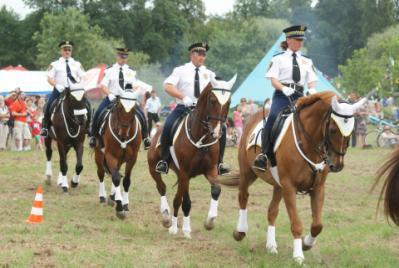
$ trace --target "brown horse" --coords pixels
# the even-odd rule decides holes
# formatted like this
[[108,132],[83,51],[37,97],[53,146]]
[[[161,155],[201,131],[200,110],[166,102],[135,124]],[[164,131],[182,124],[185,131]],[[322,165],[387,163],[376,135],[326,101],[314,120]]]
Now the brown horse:
[[[353,114],[360,105],[364,103],[364,100],[356,104],[339,103],[334,93],[330,92],[323,92],[298,99],[295,106],[297,111],[289,116],[286,122],[283,133],[275,147],[277,166],[265,172],[261,172],[252,167],[255,158],[261,149],[256,140],[256,128],[261,129],[263,117],[263,112],[261,111],[252,116],[245,127],[240,144],[238,158],[241,173],[221,183],[239,187],[239,204],[240,208],[237,226],[233,237],[238,241],[242,240],[248,231],[247,214],[247,206],[249,194],[248,187],[259,177],[266,182],[273,185],[273,195],[268,211],[268,227],[266,249],[272,253],[277,253],[277,244],[275,238],[275,222],[278,214],[280,200],[284,199],[291,223],[291,230],[294,240],[293,258],[300,264],[304,261],[303,249],[309,249],[314,245],[316,237],[322,230],[321,214],[324,198],[324,188],[327,175],[330,171],[335,172],[342,170],[344,164],[343,160],[354,125]],[[299,191],[309,193],[311,200],[312,216],[313,220],[310,235],[301,240],[303,228],[296,207],[296,195]]]
[[52,140],[56,140],[60,159],[60,171],[57,184],[62,187],[64,193],[68,193],[67,169],[68,171],[67,159],[67,155],[70,149],[73,147],[76,153],[77,160],[75,168],[75,174],[72,179],[71,184],[72,187],[77,187],[80,180],[80,174],[83,169],[83,164],[82,159],[84,147],[84,143],[88,121],[88,115],[89,111],[87,109],[84,89],[70,89],[68,88],[62,93],[59,105],[57,105],[51,120],[52,124],[49,134],[45,139],[46,155],[47,160],[46,167],[46,183],[51,185],[52,169],[51,161],[52,155]]
[[387,174],[386,178],[383,185],[380,196],[379,203],[384,196],[384,211],[385,215],[391,219],[395,224],[399,226],[399,149],[396,149],[389,158],[379,170],[377,174],[377,178],[375,183],[373,187],[374,188],[382,177]]
[[150,174],[156,182],[156,186],[161,197],[161,203],[160,208],[163,218],[163,223],[165,227],[169,227],[169,234],[177,234],[177,218],[179,209],[181,205],[184,214],[182,230],[186,238],[190,238],[191,228],[189,215],[191,207],[191,202],[189,192],[189,186],[190,178],[200,175],[204,175],[211,185],[211,202],[205,226],[208,230],[212,229],[217,215],[218,199],[221,191],[221,187],[217,180],[218,173],[217,167],[219,152],[219,139],[221,135],[221,125],[226,119],[229,108],[231,95],[230,91],[235,82],[236,76],[228,82],[212,80],[201,93],[195,108],[189,114],[185,116],[174,139],[173,147],[171,147],[171,155],[174,160],[171,167],[177,175],[177,182],[178,188],[173,202],[174,212],[170,223],[170,210],[166,196],[166,186],[162,179],[160,174],[155,171],[156,163],[159,161],[161,148],[156,144],[159,138],[162,130],[160,129],[153,138],[151,147],[148,152],[148,161]]
[[[122,219],[126,218],[128,211],[128,204],[129,202],[128,193],[131,182],[131,171],[137,159],[142,139],[139,120],[135,117],[136,94],[131,92],[125,92],[122,96],[118,97],[116,102],[104,119],[101,140],[95,148],[95,160],[97,167],[97,173],[99,180],[99,195],[100,203],[105,203],[106,199],[106,192],[104,182],[104,178],[105,172],[110,173],[112,178],[112,183],[111,194],[107,202],[111,205],[116,201],[116,214],[118,218]],[[120,186],[121,178],[119,171],[123,163],[125,163],[125,174],[123,178],[123,193]]]

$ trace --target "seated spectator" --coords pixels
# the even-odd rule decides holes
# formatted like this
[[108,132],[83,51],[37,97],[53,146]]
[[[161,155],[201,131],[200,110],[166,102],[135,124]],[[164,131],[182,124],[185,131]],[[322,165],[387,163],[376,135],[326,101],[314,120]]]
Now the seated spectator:
[[5,104],[4,97],[0,95],[0,151],[6,149],[7,139],[9,131],[8,123],[10,116],[10,114],[8,108]]
[[388,145],[391,147],[398,147],[399,143],[399,135],[395,134],[392,130],[390,126],[386,125],[383,128],[383,132],[381,133],[381,137],[386,143],[386,145]]

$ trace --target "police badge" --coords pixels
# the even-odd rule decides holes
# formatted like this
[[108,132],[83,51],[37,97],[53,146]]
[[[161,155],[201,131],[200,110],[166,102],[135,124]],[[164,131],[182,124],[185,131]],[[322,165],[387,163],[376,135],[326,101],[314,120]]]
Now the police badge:
[[208,80],[208,74],[206,72],[203,76],[205,80]]

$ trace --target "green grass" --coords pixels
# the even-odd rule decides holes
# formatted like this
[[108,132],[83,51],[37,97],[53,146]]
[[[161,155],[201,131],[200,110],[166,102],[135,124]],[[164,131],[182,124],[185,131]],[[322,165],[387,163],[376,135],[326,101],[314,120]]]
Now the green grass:
[[[219,216],[214,231],[206,231],[203,226],[210,200],[210,186],[203,176],[193,179],[190,186],[192,205],[191,217],[192,225],[192,240],[184,239],[180,230],[178,235],[172,236],[161,226],[159,211],[159,197],[153,181],[148,172],[145,152],[141,152],[136,166],[133,171],[130,195],[130,214],[124,222],[116,218],[114,208],[98,204],[98,186],[94,162],[86,147],[83,175],[78,189],[72,189],[69,196],[65,196],[55,185],[49,186],[43,185],[45,162],[44,152],[0,152],[0,211],[2,218],[0,222],[0,266],[19,267],[181,267],[296,267],[292,260],[292,238],[285,207],[282,202],[276,230],[279,252],[277,256],[267,255],[265,248],[266,213],[271,194],[271,187],[259,179],[250,189],[250,196],[248,209],[249,233],[242,242],[235,242],[232,236],[238,215],[237,189],[223,188],[220,200]],[[380,186],[373,193],[369,193],[376,171],[390,151],[381,149],[360,150],[349,149],[344,170],[337,174],[330,174],[327,181],[325,206],[323,212],[324,228],[314,249],[305,253],[305,264],[310,267],[399,267],[399,229],[388,224],[382,215],[375,216]],[[25,221],[29,214],[38,184],[44,186],[44,222],[39,225],[27,225]],[[308,234],[311,220],[309,196],[298,196],[298,208],[305,230]],[[168,186],[168,196],[170,207],[176,190],[172,186],[176,180],[174,174],[170,173],[164,179]],[[227,148],[226,161],[230,166],[237,167],[236,149]],[[70,170],[74,170],[75,156],[70,153],[69,160]],[[58,175],[58,164],[54,163],[53,173]],[[107,192],[111,182],[107,177]],[[71,171],[68,180],[72,177]]]

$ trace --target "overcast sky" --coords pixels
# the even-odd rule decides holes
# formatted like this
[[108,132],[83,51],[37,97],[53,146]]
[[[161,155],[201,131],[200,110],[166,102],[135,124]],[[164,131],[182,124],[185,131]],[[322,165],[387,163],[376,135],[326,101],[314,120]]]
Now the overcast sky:
[[[235,0],[202,0],[205,4],[206,8],[206,13],[210,15],[222,15],[232,10]],[[31,11],[24,3],[22,0],[0,0],[0,6],[6,5],[6,6],[11,8],[22,17],[23,17]]]

